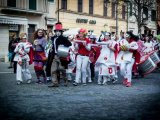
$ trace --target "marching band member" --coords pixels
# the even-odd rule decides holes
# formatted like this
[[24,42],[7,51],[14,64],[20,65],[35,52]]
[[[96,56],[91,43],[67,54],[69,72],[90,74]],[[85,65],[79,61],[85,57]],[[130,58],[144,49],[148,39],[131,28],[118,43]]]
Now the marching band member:
[[48,63],[47,61],[47,66],[46,68],[48,71],[51,70],[52,80],[52,85],[48,86],[49,87],[59,87],[60,81],[60,72],[62,73],[64,82],[64,86],[67,86],[68,85],[68,81],[66,77],[66,70],[68,66],[69,61],[62,59],[57,55],[58,51],[58,47],[61,45],[66,46],[64,47],[68,47],[71,46],[71,42],[65,37],[63,35],[63,31],[62,24],[63,23],[59,22],[55,24],[55,31],[54,29],[55,35],[51,38],[52,42],[52,48],[49,53],[48,59],[50,59]]
[[91,43],[92,45],[93,43],[93,47],[91,44],[91,49],[89,55],[89,61],[90,63],[87,70],[88,72],[88,82],[90,82],[94,81],[95,75],[95,65],[96,61],[98,58],[100,54],[100,47],[99,46],[95,46],[97,45],[96,42],[96,36],[95,35],[91,35],[89,36]]
[[[111,41],[110,39],[110,35],[109,33],[105,33],[105,36],[104,41],[99,43],[100,44],[100,43],[104,45],[101,45],[102,46],[101,53],[97,61],[96,60],[96,65],[100,66],[99,67],[99,73],[98,80],[98,84],[106,84],[107,81],[110,81],[111,76],[114,75],[115,75],[115,71],[113,66],[115,66],[115,54],[114,54],[116,42]],[[103,83],[102,81],[103,78]],[[106,73],[103,73],[104,72]]]
[[121,40],[119,43],[120,48],[119,53],[117,57],[116,61],[120,66],[120,72],[123,77],[124,77],[123,84],[127,87],[131,87],[132,69],[133,65],[135,61],[138,62],[140,61],[140,57],[138,56],[136,56],[136,51],[138,48],[137,42],[135,41],[133,40],[135,39],[130,39],[130,36],[131,32],[129,35],[129,31],[127,34],[126,32],[125,39]]
[[[52,40],[51,39],[53,36],[52,30],[51,32],[50,30],[47,36],[47,43],[45,47],[45,53],[47,58],[47,62],[51,61],[50,60],[50,57],[48,60],[48,57],[49,53],[52,48]],[[46,68],[46,71],[47,81],[51,81],[52,80],[50,68],[48,71]]]
[[14,58],[14,61],[17,61],[17,70],[16,77],[17,83],[18,85],[22,83],[23,81],[22,76],[22,72],[24,76],[27,81],[27,83],[31,83],[31,81],[32,77],[29,69],[28,68],[29,63],[32,59],[31,57],[30,59],[29,53],[32,49],[32,44],[28,42],[27,43],[27,38],[26,33],[21,33],[20,36],[20,41],[16,46],[15,50],[14,51],[16,54]]
[[[112,47],[111,52],[113,58],[114,56],[115,60],[115,64],[116,63],[116,59],[117,55],[118,55],[117,44],[117,40],[119,39],[117,35],[115,35],[111,37],[110,44],[111,49]],[[117,71],[118,73],[117,68],[117,63],[113,68],[113,69],[115,73],[113,76],[112,74],[111,77],[114,84],[118,79]],[[114,54],[114,55],[113,56],[113,54]]]
[[[87,37],[86,39],[87,32],[86,29],[82,29],[82,27],[79,31],[79,34],[78,34],[76,39],[82,42],[79,42],[75,43],[75,48],[77,49],[78,53],[76,61],[76,78],[74,83],[72,84],[75,86],[79,85],[77,84],[81,82],[81,77],[82,79],[83,85],[86,85],[87,69],[87,67],[89,63],[89,53],[91,49],[91,47],[89,43],[90,43],[90,41]],[[81,71],[82,73],[82,78],[81,75]]]
[[74,43],[74,39],[75,39],[73,35],[69,35],[68,38],[68,39],[71,43],[73,45],[70,46],[69,55],[70,59],[70,63],[68,65],[67,73],[67,77],[68,81],[71,81],[72,79],[72,75],[76,66],[76,57],[77,51],[75,50]]

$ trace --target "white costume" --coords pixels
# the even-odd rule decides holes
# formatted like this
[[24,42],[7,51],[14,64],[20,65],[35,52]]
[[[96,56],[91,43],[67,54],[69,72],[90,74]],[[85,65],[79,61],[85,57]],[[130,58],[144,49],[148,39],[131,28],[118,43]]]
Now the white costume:
[[127,50],[125,51],[120,50],[120,51],[117,57],[116,61],[120,66],[120,72],[123,77],[124,77],[126,84],[129,82],[130,83],[131,83],[132,73],[132,68],[135,61],[133,54],[134,53],[128,50],[136,50],[138,49],[138,45],[137,42],[134,41],[130,43],[125,39],[123,39],[118,43],[119,47],[122,47],[123,45],[126,46]]
[[144,45],[145,46],[143,51],[145,55],[146,54],[152,52],[154,49],[154,45],[152,41],[148,42],[145,42]]
[[29,53],[30,49],[31,46],[32,48],[32,44],[28,42],[21,42],[17,44],[15,49],[14,51],[16,54],[14,58],[14,61],[17,61],[17,69],[16,80],[20,82],[21,82],[23,81],[22,76],[22,72],[26,80],[31,80],[32,76],[31,78],[31,74],[28,68],[29,63],[30,59],[28,54],[26,53]]
[[116,42],[112,40],[109,40],[105,42],[101,42],[98,44],[105,44],[107,45],[102,45],[101,53],[97,61],[96,60],[96,65],[99,66],[99,71],[98,84],[101,84],[102,78],[102,76],[104,80],[102,84],[105,84],[108,80],[109,82],[109,78],[112,78],[110,77],[115,76],[115,56],[114,51],[113,51],[107,46],[111,46],[109,47],[114,48],[116,44]]
[[73,71],[76,66],[76,51],[74,46],[74,42],[70,42],[72,43],[72,47],[71,45],[70,48],[69,54],[71,62],[68,64],[68,69],[66,71],[67,75],[67,79],[70,80],[72,80],[72,77]]

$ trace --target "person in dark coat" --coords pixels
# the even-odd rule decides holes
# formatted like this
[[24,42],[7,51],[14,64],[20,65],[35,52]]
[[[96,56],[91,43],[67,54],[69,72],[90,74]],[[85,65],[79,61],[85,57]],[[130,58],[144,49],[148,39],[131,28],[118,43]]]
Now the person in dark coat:
[[12,68],[13,66],[14,70],[14,73],[16,73],[17,67],[17,62],[12,60],[14,59],[16,53],[14,53],[14,49],[15,49],[17,44],[18,44],[20,40],[19,36],[17,39],[16,36],[17,35],[13,34],[10,42],[9,41],[8,49],[10,56],[10,66],[7,68]]
[[14,50],[15,48],[11,45],[14,44],[15,38],[16,40],[16,35],[14,33],[11,37],[10,41],[8,45],[9,58],[10,66],[9,65],[8,69],[13,68],[13,58]]
[[57,56],[57,52],[59,45],[65,45],[63,46],[67,47],[71,46],[71,42],[65,37],[62,35],[63,33],[62,25],[61,22],[57,22],[59,23],[56,23],[54,33],[55,31],[55,35],[51,38],[52,42],[52,48],[49,52],[48,59],[46,67],[46,73],[47,77],[51,76],[52,74],[52,83],[54,83],[50,86],[48,87],[58,87],[60,82],[60,72],[62,72],[62,76],[65,78],[63,78],[64,80],[64,85],[67,86],[68,81],[66,77],[66,70],[68,66],[69,63],[70,62],[65,59],[60,59],[58,55]]

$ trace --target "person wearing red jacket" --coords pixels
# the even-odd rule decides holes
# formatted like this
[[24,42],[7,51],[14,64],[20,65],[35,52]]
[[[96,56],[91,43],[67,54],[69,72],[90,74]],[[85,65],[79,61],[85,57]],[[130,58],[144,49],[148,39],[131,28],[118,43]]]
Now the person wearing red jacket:
[[96,36],[94,35],[90,35],[89,38],[91,42],[92,45],[93,43],[93,47],[91,44],[91,48],[89,56],[89,60],[90,64],[89,63],[88,70],[89,76],[88,79],[89,77],[88,82],[90,82],[94,81],[95,77],[95,64],[100,54],[101,48],[97,43],[96,45]]
[[[76,78],[74,83],[72,84],[75,86],[79,85],[77,84],[81,82],[81,77],[82,79],[83,86],[84,85],[86,85],[87,68],[87,67],[89,63],[89,54],[91,49],[90,42],[90,41],[87,37],[86,39],[87,31],[86,29],[82,29],[82,27],[79,31],[79,35],[78,33],[76,40],[80,42],[75,42],[75,48],[77,49],[78,53],[76,61]],[[81,76],[82,74],[82,78]]]

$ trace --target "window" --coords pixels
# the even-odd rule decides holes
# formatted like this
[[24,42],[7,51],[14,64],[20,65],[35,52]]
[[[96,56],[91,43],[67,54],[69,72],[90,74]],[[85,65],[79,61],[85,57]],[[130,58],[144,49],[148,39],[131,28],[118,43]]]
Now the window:
[[7,0],[7,6],[12,7],[16,7],[16,0]]
[[83,6],[83,0],[78,0],[78,12],[82,12]]
[[93,14],[93,0],[89,0],[89,14]]
[[156,20],[156,10],[152,10],[151,13],[151,20],[154,21]]
[[122,19],[125,19],[125,5],[122,5]]
[[66,9],[67,11],[67,0],[61,0],[61,7],[62,9]]
[[132,16],[132,7],[133,7],[131,2],[130,4],[130,8],[129,15]]
[[112,18],[115,18],[115,14],[116,4],[112,2]]
[[54,0],[48,0],[48,2],[54,2]]
[[147,7],[143,7],[143,13],[145,16],[144,15],[144,20],[148,20],[148,8]]
[[107,16],[107,10],[108,4],[107,0],[104,0],[103,12],[103,16]]
[[29,9],[34,10],[38,9],[37,8],[37,4],[36,0],[29,0]]

